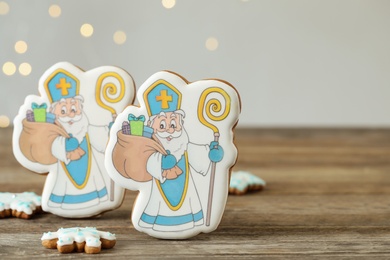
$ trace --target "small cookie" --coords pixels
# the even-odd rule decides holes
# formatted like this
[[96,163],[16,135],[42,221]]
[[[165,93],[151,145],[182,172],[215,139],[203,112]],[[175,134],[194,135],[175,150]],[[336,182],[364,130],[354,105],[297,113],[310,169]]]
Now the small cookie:
[[229,194],[240,195],[242,195],[248,192],[256,191],[260,191],[265,187],[266,183],[265,181],[258,177],[248,172],[242,171],[238,171],[240,172],[233,172],[231,178],[229,190]]
[[0,218],[11,217],[11,216],[19,218],[27,219],[31,218],[33,214],[41,212],[41,197],[33,192],[15,193],[4,192],[0,192]]
[[93,227],[79,228],[81,227],[75,227],[73,228],[61,228],[56,232],[50,232],[44,233],[41,239],[44,247],[51,249],[57,248],[60,253],[83,252],[90,254],[95,254],[100,252],[102,247],[104,249],[109,249],[115,246],[116,240],[115,234],[108,232],[100,231]]

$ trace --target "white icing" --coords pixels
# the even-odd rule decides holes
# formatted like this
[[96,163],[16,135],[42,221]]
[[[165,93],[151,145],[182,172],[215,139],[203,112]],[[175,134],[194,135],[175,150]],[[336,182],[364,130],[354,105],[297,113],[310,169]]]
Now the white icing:
[[49,240],[56,239],[57,237],[57,232],[46,232],[48,233],[44,233],[41,239],[42,240]]
[[103,232],[99,231],[99,234],[101,238],[109,240],[116,240],[116,238],[115,234],[113,234],[109,232]]
[[239,189],[237,190],[243,191],[248,187],[254,185],[258,185],[265,186],[266,182],[260,178],[248,172],[242,171],[238,171],[240,172],[233,172],[231,177],[230,186],[232,188]]
[[0,211],[11,209],[12,210],[17,210],[17,211],[26,213],[27,215],[31,215],[35,209],[39,206],[41,206],[41,197],[34,193],[35,192],[14,193],[4,192],[0,192]]
[[75,227],[73,228],[61,228],[56,232],[48,232],[43,234],[41,240],[49,240],[58,238],[57,245],[60,246],[72,244],[74,242],[80,243],[85,242],[87,246],[92,247],[100,247],[101,243],[100,239],[114,240],[116,239],[115,234],[108,232],[100,231],[93,227],[79,228],[81,227]]

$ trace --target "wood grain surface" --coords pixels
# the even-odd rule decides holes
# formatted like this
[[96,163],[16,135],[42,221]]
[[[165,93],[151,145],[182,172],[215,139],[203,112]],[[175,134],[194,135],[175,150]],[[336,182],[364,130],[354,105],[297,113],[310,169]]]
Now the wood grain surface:
[[[175,258],[180,259],[236,258],[323,259],[335,258],[348,259],[390,259],[390,129],[237,129],[236,134],[236,143],[239,149],[239,161],[233,170],[248,170],[268,181],[265,191],[241,196],[229,196],[224,216],[218,229],[211,234],[201,234],[191,239],[180,241],[168,241],[156,239],[135,230],[130,222],[130,215],[136,192],[127,192],[124,202],[120,208],[93,219],[74,220],[61,218],[50,214],[42,214],[30,220],[16,219],[0,219],[0,259],[19,258],[41,258],[59,256],[66,258],[94,258],[99,257],[117,259]],[[102,251],[100,255],[73,254],[69,255],[61,255],[57,251],[43,248],[40,239],[43,232],[54,231],[61,227],[74,227],[94,226],[101,230],[113,232],[117,237],[117,244],[113,249]],[[0,191],[21,192],[29,190],[40,194],[46,178],[30,172],[19,165],[13,157],[11,145],[12,128],[0,129]]]

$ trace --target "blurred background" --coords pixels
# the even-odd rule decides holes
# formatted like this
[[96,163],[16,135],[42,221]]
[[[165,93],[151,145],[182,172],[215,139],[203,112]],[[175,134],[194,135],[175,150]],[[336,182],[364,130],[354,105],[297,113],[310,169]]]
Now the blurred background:
[[160,70],[176,71],[190,81],[208,78],[221,78],[233,84],[240,93],[242,101],[242,114],[238,127],[390,127],[390,1],[386,0],[182,0],[115,1],[87,0],[80,1],[72,0],[64,1],[0,0],[0,127],[10,126],[27,94],[38,94],[38,80],[45,70],[59,61],[68,61],[86,70],[105,65],[113,65],[121,67],[131,73],[138,88],[150,75]]

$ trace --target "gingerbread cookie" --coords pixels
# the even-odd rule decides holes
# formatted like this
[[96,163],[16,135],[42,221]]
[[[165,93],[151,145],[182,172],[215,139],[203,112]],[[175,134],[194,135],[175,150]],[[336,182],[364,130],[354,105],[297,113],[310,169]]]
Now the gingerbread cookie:
[[105,163],[107,171],[116,184],[132,190],[140,190],[132,212],[132,221],[135,228],[152,236],[167,239],[180,239],[192,237],[202,232],[207,233],[216,229],[222,217],[227,199],[230,168],[236,163],[237,150],[233,142],[233,129],[237,123],[240,112],[240,98],[235,88],[225,81],[213,79],[190,83],[180,76],[172,72],[162,71],[151,76],[139,89],[137,95],[140,106],[128,106],[118,117],[112,128],[105,156]]
[[61,62],[54,65],[45,72],[39,82],[39,88],[40,96],[31,95],[27,97],[17,116],[14,121],[13,144],[13,151],[16,158],[23,166],[38,173],[49,173],[42,194],[42,210],[64,217],[77,218],[90,217],[119,207],[123,200],[124,189],[114,184],[105,171],[104,162],[104,154],[109,135],[110,129],[116,117],[116,113],[122,111],[128,104],[133,102],[135,89],[131,76],[122,69],[110,66],[101,67],[85,72],[70,63]]
[[11,216],[19,218],[28,219],[32,217],[36,213],[41,212],[41,197],[33,192],[15,193],[4,192],[0,192],[0,218],[11,217]]
[[265,181],[258,177],[248,172],[242,171],[238,171],[240,172],[233,172],[231,176],[229,191],[229,194],[240,195],[242,195],[248,192],[256,191],[260,191],[261,190],[265,187],[266,183]]
[[102,248],[105,249],[109,249],[115,246],[116,240],[115,234],[108,232],[100,231],[93,227],[79,228],[81,227],[75,227],[73,228],[61,228],[56,232],[50,232],[44,233],[41,239],[44,247],[51,249],[57,248],[59,252],[63,253],[80,252],[84,252],[90,254],[95,254],[100,252]]

